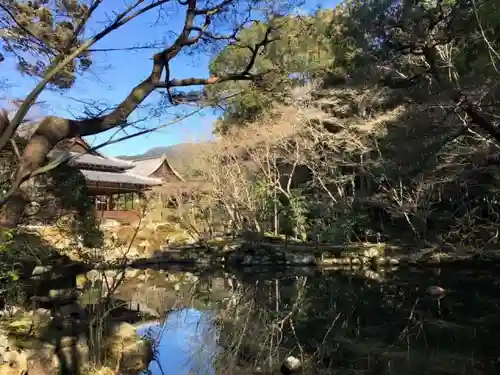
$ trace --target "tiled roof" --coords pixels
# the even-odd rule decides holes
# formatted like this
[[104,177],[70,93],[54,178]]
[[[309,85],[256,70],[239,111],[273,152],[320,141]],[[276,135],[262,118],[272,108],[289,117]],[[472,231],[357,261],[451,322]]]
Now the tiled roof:
[[[156,186],[162,184],[162,180],[157,178],[149,178],[163,163],[167,163],[170,169],[179,180],[183,182],[185,180],[170,165],[165,155],[158,157],[153,157],[128,161],[111,157],[105,157],[88,153],[84,153],[70,152],[60,148],[56,148],[49,153],[48,157],[51,159],[61,158],[68,159],[68,164],[73,165],[80,169],[87,181],[98,182],[106,182],[141,185],[148,186]],[[23,139],[29,139],[36,129],[35,124],[27,124],[17,130],[17,135]],[[91,170],[92,166],[97,166],[120,169],[123,171],[112,172]]]
[[160,155],[162,156],[143,158],[139,159],[131,160],[134,166],[129,172],[138,175],[147,177],[153,174],[163,163],[167,163],[168,167],[172,172],[180,181],[185,181],[179,174],[169,163],[167,159],[166,155]]
[[134,166],[130,172],[136,174],[143,176],[149,176],[155,172],[167,158],[163,155],[158,157],[152,157],[140,159],[132,160]]
[[86,153],[87,154],[79,154],[74,152],[70,152],[71,157],[70,164],[79,165],[83,164],[90,165],[98,165],[110,167],[114,167],[122,169],[130,169],[134,168],[134,164],[126,161],[120,160],[115,158],[107,157],[106,158]]
[[135,166],[130,162],[114,158],[107,157],[103,157],[86,153],[84,154],[77,153],[58,150],[54,150],[49,153],[49,158],[60,158],[58,157],[68,158],[68,164],[76,166],[95,165],[106,167],[122,169],[131,169]]
[[132,184],[152,186],[161,185],[161,180],[157,179],[144,177],[129,173],[130,172],[118,173],[108,172],[89,170],[81,170],[82,175],[83,174],[87,181],[98,182],[108,182],[117,183]]

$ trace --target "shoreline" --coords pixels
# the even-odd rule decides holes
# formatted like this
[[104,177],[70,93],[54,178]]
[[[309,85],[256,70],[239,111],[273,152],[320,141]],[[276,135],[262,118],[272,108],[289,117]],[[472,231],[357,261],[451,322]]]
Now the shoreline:
[[123,266],[135,268],[169,264],[173,266],[183,267],[214,267],[227,268],[258,267],[262,266],[278,268],[296,267],[327,268],[379,268],[403,266],[429,268],[441,267],[488,268],[500,266],[500,250],[455,252],[443,252],[436,249],[423,249],[419,251],[412,251],[407,247],[408,254],[403,254],[400,247],[383,244],[373,244],[361,243],[344,246],[319,246],[303,244],[296,244],[285,246],[281,244],[240,242],[231,246],[226,244],[217,248],[213,246],[194,246],[167,249],[158,253],[155,258],[141,258],[128,262]]
[[[140,243],[133,245],[124,245],[110,242],[101,248],[80,247],[64,243],[57,246],[50,243],[36,243],[45,238],[41,233],[33,232],[33,228],[27,228],[25,241],[33,240],[35,247],[42,245],[53,253],[51,257],[68,259],[55,263],[64,263],[67,267],[71,263],[78,263],[84,268],[109,268],[126,267],[141,268],[167,265],[171,267],[194,268],[206,267],[233,268],[261,266],[288,267],[342,268],[346,267],[361,268],[379,268],[399,266],[428,267],[449,267],[488,268],[500,266],[500,249],[477,250],[470,247],[466,248],[449,244],[430,244],[420,247],[415,244],[406,244],[390,242],[371,243],[367,242],[357,242],[346,244],[329,244],[312,242],[300,242],[272,236],[254,238],[217,235],[206,241],[193,242],[181,240],[165,245],[165,237],[159,237],[153,232],[149,232]],[[40,260],[33,260],[26,266],[41,266]],[[148,241],[149,236],[153,236],[154,241]],[[28,237],[35,235],[35,239]]]

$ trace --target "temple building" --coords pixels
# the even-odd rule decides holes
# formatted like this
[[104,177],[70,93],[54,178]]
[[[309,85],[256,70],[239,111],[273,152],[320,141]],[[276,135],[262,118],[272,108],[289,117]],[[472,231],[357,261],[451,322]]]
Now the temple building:
[[183,178],[170,165],[165,155],[149,158],[142,158],[134,160],[124,160],[105,156],[101,153],[92,149],[83,139],[72,139],[63,144],[51,156],[62,156],[69,159],[68,163],[78,169],[85,178],[90,195],[93,197],[97,215],[102,218],[131,221],[139,218],[142,201],[148,196],[148,192],[155,188],[172,181],[184,182]]
[[[94,149],[82,138],[72,138],[60,142],[53,151],[49,153],[48,157],[53,160],[61,158],[78,171],[85,179],[88,191],[94,202],[97,218],[113,219],[130,222],[139,219],[144,200],[154,195],[153,188],[161,190],[167,185],[171,184],[184,185],[185,181],[179,173],[172,168],[165,155],[147,158],[139,158],[135,160],[124,160],[106,156]],[[11,172],[11,164],[17,162],[15,155],[19,150],[9,149],[0,157],[0,172],[6,175]],[[16,141],[21,148],[30,137],[36,127],[29,125],[20,128],[16,133]],[[44,184],[35,180],[33,185],[37,191],[40,187],[43,195]]]
[[131,173],[161,180],[161,184],[154,187],[147,195],[155,200],[165,208],[170,207],[175,207],[178,199],[186,193],[186,189],[190,186],[186,181],[169,162],[166,155],[162,154],[162,155],[151,157],[128,159],[134,164],[134,168],[129,171]]
[[135,166],[129,172],[142,176],[146,176],[150,178],[158,178],[164,183],[181,182],[185,182],[184,178],[172,167],[168,161],[167,157],[163,153],[163,155],[152,157],[136,158],[128,160]]

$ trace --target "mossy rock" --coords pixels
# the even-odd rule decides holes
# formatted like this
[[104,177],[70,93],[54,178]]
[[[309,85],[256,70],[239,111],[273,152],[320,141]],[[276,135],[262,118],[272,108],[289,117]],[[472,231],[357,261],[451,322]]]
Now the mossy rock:
[[153,246],[149,246],[157,249],[170,240],[171,241],[176,242],[185,238],[189,237],[185,231],[169,224],[162,224],[154,228],[146,228],[139,230],[136,235],[137,228],[130,226],[125,226],[120,228],[116,233],[117,240],[116,244],[120,246],[128,246],[132,241],[132,246],[136,247],[144,241],[148,241]]
[[135,329],[132,325],[125,323],[120,323],[113,331],[106,343],[106,351],[108,355],[108,366],[115,368],[120,368],[120,374],[137,374],[147,367],[152,357],[152,349],[150,344],[146,339],[142,338],[136,333]]
[[87,274],[81,274],[76,276],[76,284],[77,288],[82,289],[83,289],[88,285],[89,281],[86,275]]
[[218,248],[222,250],[227,250],[232,245],[237,246],[240,244],[231,238],[221,237],[219,238],[214,238],[208,241],[207,242],[208,245],[212,247]]
[[41,338],[46,332],[51,322],[51,317],[49,313],[40,313],[36,312],[34,313],[25,313],[15,316],[3,321],[0,326],[7,334],[16,337],[21,337],[37,339]]
[[122,226],[117,230],[115,234],[117,239],[117,245],[130,245],[131,242],[134,241],[134,243],[142,241],[146,239],[152,235],[152,231],[145,229],[139,229],[135,226],[126,225],[128,226]]
[[195,242],[193,238],[189,234],[184,231],[179,231],[174,235],[173,235],[171,239],[171,243],[182,245],[180,244],[191,244]]
[[137,232],[136,239],[139,240],[148,240],[156,236],[155,231],[155,230],[151,228],[142,228]]

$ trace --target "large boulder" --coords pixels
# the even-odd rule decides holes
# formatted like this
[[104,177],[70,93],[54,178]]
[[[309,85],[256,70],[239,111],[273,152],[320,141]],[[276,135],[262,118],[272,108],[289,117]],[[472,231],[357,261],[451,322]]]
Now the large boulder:
[[316,259],[314,255],[315,254],[310,253],[300,252],[290,252],[285,254],[286,256],[286,261],[287,265],[295,265],[300,266],[315,265],[316,263]]
[[[75,312],[70,309],[61,310],[61,315],[54,317],[47,311],[40,309],[35,312],[16,316],[9,324],[5,323],[2,328],[8,333],[22,338],[10,344],[5,337],[0,334],[0,375],[19,375],[28,373],[32,375],[50,375],[59,373],[62,358],[71,369],[75,350],[79,361],[77,365],[82,369],[82,373],[94,374],[98,370],[115,369],[119,370],[120,375],[135,375],[147,368],[152,357],[152,350],[149,342],[137,334],[134,326],[126,323],[121,323],[102,333],[103,345],[89,345],[89,339],[85,333],[84,321],[76,318]],[[90,348],[94,348],[103,352],[104,363],[98,365],[92,361]],[[55,340],[60,340],[60,348],[59,355],[55,355],[55,348],[54,344]],[[23,351],[14,351],[15,346],[22,347]],[[79,334],[75,335],[71,330],[76,330]]]
[[14,347],[7,337],[7,334],[0,333],[0,375],[19,375],[26,374],[28,370],[28,357],[25,352],[18,350],[14,349]]
[[8,350],[0,353],[0,375],[23,375],[28,374],[28,359],[25,353],[20,351]]
[[127,323],[119,323],[113,330],[105,345],[109,360],[108,366],[112,368],[120,368],[120,374],[125,375],[131,374],[135,375],[147,368],[152,358],[152,349],[150,343],[144,338],[138,335],[134,326]]
[[10,343],[6,335],[0,333],[0,375],[20,375],[27,374],[28,368],[28,357],[26,353],[19,350],[13,349],[12,343]]

